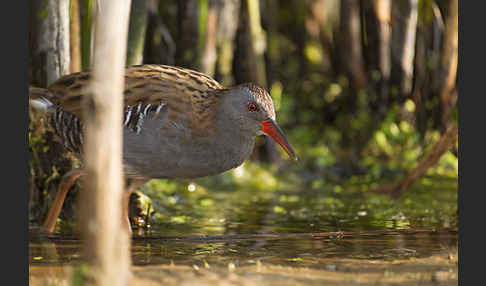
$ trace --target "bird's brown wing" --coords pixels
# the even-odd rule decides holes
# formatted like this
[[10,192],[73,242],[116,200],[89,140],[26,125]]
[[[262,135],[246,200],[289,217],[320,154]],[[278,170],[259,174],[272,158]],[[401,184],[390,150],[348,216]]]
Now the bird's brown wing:
[[[126,113],[130,107],[139,106],[143,107],[150,106],[149,110],[155,111],[159,106],[163,105],[170,110],[169,119],[173,122],[183,122],[191,125],[195,132],[207,130],[212,117],[211,109],[217,106],[221,94],[224,89],[219,83],[210,77],[197,71],[176,67],[161,65],[139,65],[126,68],[125,73],[124,102]],[[68,74],[55,82],[47,89],[54,95],[50,99],[55,103],[60,105],[66,110],[82,119],[82,99],[89,91],[90,71]]]

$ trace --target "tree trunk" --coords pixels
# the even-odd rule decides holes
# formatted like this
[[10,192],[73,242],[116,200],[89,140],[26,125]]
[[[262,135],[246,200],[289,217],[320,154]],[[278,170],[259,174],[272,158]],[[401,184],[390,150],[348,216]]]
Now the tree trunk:
[[264,32],[261,26],[259,0],[247,0],[248,18],[249,29],[250,35],[250,48],[248,51],[248,61],[250,68],[253,79],[252,81],[266,88],[267,87],[267,83],[265,67],[264,54],[266,47],[266,40]]
[[333,31],[338,22],[339,12],[339,0],[313,0],[307,2],[307,13],[305,21],[306,31],[312,41],[319,43],[322,50],[322,59],[319,63],[319,68],[323,73],[323,77],[330,77],[333,73],[333,53],[332,49],[334,40],[333,35]]
[[87,284],[102,285],[129,285],[130,271],[130,248],[128,230],[122,226],[123,177],[122,172],[122,122],[124,69],[126,56],[126,47],[130,4],[129,0],[105,0],[99,2],[98,16],[95,23],[96,27],[92,81],[84,103],[84,119],[85,129],[84,162],[86,174],[85,187],[80,197],[81,210],[80,221],[83,244],[83,254],[90,268],[90,277],[84,280]]
[[70,72],[72,73],[81,71],[81,50],[80,27],[80,13],[79,0],[71,0],[71,11],[70,34],[70,43],[71,61]]
[[232,71],[234,47],[234,42],[239,19],[239,11],[241,4],[240,0],[224,0],[219,3],[218,15],[217,36],[217,47],[218,51],[216,78],[225,86],[230,86],[234,84],[234,80]]
[[178,14],[177,19],[178,23],[177,36],[176,65],[188,68],[199,70],[200,65],[199,58],[200,58],[199,51],[199,46],[200,32],[199,28],[200,12],[200,6],[201,2],[198,0],[187,0],[185,1],[177,1],[177,8]]
[[205,29],[206,30],[204,42],[204,48],[203,53],[201,59],[201,70],[202,72],[211,76],[214,76],[216,60],[216,37],[217,33],[218,11],[218,5],[217,1],[213,0],[213,1],[209,0],[209,6],[207,16],[207,21]]
[[389,101],[388,97],[389,91],[389,83],[391,68],[391,7],[392,3],[391,0],[371,0],[365,1],[366,21],[366,47],[369,76],[374,87],[371,92],[377,95],[370,99],[370,104],[371,110],[378,113],[380,117],[384,117],[388,109]]
[[129,66],[133,65],[142,64],[143,60],[143,55],[145,39],[147,25],[148,11],[148,5],[147,0],[134,0],[131,5],[130,12],[130,20],[128,36],[127,51],[127,60],[126,65]]
[[[368,0],[362,2],[362,8],[364,17],[363,21],[365,28],[363,33],[366,35],[363,40],[365,49],[366,60],[367,84],[366,89],[369,96],[365,105],[360,106],[357,97],[351,104],[351,109],[356,108],[357,113],[360,108],[367,108],[367,111],[370,115],[365,124],[350,138],[344,140],[343,146],[351,145],[349,150],[344,158],[347,161],[353,166],[359,158],[362,151],[367,145],[369,141],[380,127],[387,115],[389,106],[393,103],[389,96],[389,84],[391,69],[391,28],[390,23],[392,2],[389,0]],[[355,89],[352,94],[357,92]]]
[[364,62],[362,48],[361,27],[360,6],[360,2],[356,0],[341,0],[340,19],[340,36],[341,38],[339,43],[340,49],[341,72],[348,74],[352,85],[358,91],[366,88],[367,84]]
[[418,15],[418,0],[406,0],[404,1],[394,1],[392,7],[392,24],[393,28],[392,39],[392,84],[398,87],[402,97],[406,97],[411,93],[412,89],[414,66],[415,48],[416,34]]
[[438,108],[430,107],[428,103],[435,97],[439,97],[441,79],[435,74],[440,74],[438,70],[440,66],[440,59],[441,53],[440,49],[441,45],[441,39],[444,32],[444,26],[439,8],[434,2],[428,1],[423,1],[420,6],[421,14],[418,23],[416,33],[413,88],[411,97],[415,104],[415,125],[422,139],[423,139],[428,127],[432,125],[434,129],[440,125],[441,115]]
[[442,124],[445,128],[451,120],[451,111],[457,100],[457,93],[455,92],[458,58],[458,0],[450,0],[447,17],[445,21],[445,34],[442,49],[442,54],[440,75],[442,76],[441,85],[440,96],[442,115]]
[[[47,12],[49,16],[46,22],[48,26],[45,44],[47,45],[46,50],[48,51],[47,66],[47,83],[49,84],[53,82],[63,75],[71,73],[69,69],[70,65],[69,29],[69,0],[49,0],[47,6]],[[54,51],[51,54],[50,51]]]
[[[170,7],[159,7],[161,3],[157,0],[150,0],[148,7],[148,19],[144,51],[144,62],[148,63],[161,64],[174,65],[175,61],[176,44],[167,26],[166,26],[164,17],[168,17],[158,11],[160,10],[164,11],[171,10]],[[163,3],[166,4],[175,6],[176,3]]]
[[267,40],[267,49],[265,58],[266,60],[265,64],[267,73],[267,79],[270,88],[274,82],[278,80],[278,68],[280,60],[280,51],[278,37],[278,24],[277,19],[279,3],[275,0],[266,0],[265,3],[265,13],[266,17],[262,18],[262,25],[265,29]]
[[[36,66],[44,70],[39,73],[44,75],[39,84],[42,86],[47,86],[56,80],[61,76],[70,73],[70,68],[69,25],[69,0],[46,0],[43,2],[38,3],[37,17],[34,23],[35,27],[35,46],[34,57],[40,57],[41,64]],[[42,17],[42,10],[47,14]]]
[[266,41],[260,22],[260,17],[259,0],[243,0],[240,11],[240,19],[237,34],[236,66],[235,75],[238,83],[248,82],[252,82],[261,86],[267,89],[267,83],[265,69],[265,64],[263,55],[266,47]]
[[[30,10],[31,15],[30,20],[29,42],[30,48],[30,85],[41,87],[45,87],[62,76],[69,73],[70,66],[69,35],[69,0],[45,1],[33,1]],[[30,195],[29,210],[30,218],[37,221],[43,221],[46,214],[56,192],[56,187],[62,175],[72,169],[78,166],[79,162],[64,148],[62,144],[55,140],[56,136],[53,130],[45,120],[30,109],[29,114],[29,147]]]

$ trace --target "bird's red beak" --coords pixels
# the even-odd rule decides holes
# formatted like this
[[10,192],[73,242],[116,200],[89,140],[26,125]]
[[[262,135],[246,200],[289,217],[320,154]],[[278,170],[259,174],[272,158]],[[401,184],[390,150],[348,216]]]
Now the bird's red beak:
[[286,151],[290,158],[291,158],[296,161],[297,157],[293,149],[287,140],[282,131],[276,122],[272,119],[267,119],[269,120],[262,121],[260,122],[262,127],[262,131],[266,134],[268,135],[274,140]]

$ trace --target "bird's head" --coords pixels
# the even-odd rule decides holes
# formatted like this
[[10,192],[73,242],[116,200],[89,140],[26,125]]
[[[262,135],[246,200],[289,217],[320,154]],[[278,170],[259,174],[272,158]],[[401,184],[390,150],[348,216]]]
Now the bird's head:
[[268,135],[280,145],[293,160],[297,160],[297,156],[276,121],[274,105],[272,99],[266,90],[254,84],[249,83],[236,86],[227,90],[227,94],[223,97],[222,104],[222,109],[225,116],[225,120],[229,120],[232,126],[241,132],[251,136]]

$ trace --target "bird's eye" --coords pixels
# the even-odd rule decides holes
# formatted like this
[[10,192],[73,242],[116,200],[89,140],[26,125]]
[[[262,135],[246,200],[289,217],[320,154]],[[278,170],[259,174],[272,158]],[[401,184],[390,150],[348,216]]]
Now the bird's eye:
[[248,106],[248,110],[251,112],[257,111],[258,109],[257,105],[253,103],[249,103]]

